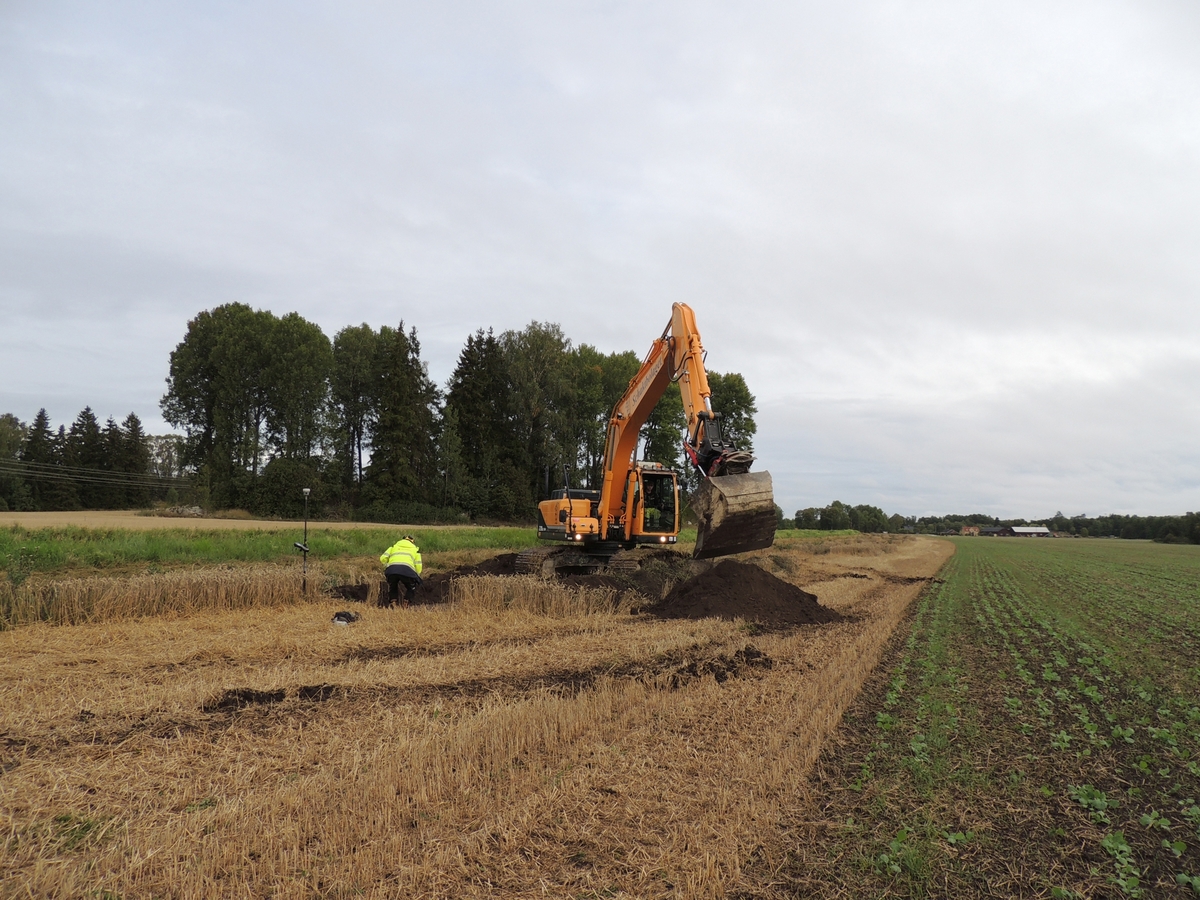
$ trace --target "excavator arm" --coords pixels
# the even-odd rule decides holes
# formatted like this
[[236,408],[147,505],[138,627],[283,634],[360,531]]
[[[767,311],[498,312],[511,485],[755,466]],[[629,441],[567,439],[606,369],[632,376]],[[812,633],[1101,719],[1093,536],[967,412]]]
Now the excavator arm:
[[600,532],[628,540],[637,510],[636,477],[631,478],[640,430],[672,381],[678,384],[688,422],[684,450],[700,477],[700,486],[691,503],[698,516],[697,558],[707,558],[771,546],[777,521],[770,473],[748,473],[753,457],[725,442],[721,436],[719,415],[712,410],[711,392],[704,366],[704,350],[691,308],[678,302],[672,307],[672,318],[647,355],[609,419],[604,462],[604,480],[597,508]]

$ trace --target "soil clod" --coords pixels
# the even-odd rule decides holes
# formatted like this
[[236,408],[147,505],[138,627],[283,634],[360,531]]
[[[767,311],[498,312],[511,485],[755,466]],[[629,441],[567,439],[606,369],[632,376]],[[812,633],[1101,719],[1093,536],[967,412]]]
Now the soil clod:
[[283,690],[261,691],[249,688],[235,688],[226,691],[206,704],[201,708],[206,712],[227,712],[254,706],[283,702],[287,693]]

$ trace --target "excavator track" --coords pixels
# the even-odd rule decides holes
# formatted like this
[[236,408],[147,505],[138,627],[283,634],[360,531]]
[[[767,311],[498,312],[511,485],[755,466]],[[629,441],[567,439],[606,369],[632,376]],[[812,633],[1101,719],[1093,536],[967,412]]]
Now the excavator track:
[[628,573],[636,571],[641,566],[641,557],[634,551],[622,550],[610,558],[590,555],[574,547],[552,546],[537,546],[519,551],[515,565],[516,572],[551,579],[560,575],[573,574]]
[[627,574],[635,572],[640,568],[643,558],[634,550],[622,550],[608,560],[604,571],[615,574]]
[[[543,577],[553,577],[553,563],[551,559],[555,553],[562,551],[565,548],[550,546],[537,546],[520,551],[515,562],[516,574],[535,575]],[[544,571],[548,563],[550,570],[549,575]]]

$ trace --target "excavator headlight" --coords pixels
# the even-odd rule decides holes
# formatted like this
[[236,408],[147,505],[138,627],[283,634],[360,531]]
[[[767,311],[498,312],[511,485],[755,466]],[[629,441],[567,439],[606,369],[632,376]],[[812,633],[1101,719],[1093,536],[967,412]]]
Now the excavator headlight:
[[583,540],[582,539],[583,535],[578,533],[574,535],[574,540],[579,541]]
[[668,537],[664,536],[660,536],[660,543],[666,543]]

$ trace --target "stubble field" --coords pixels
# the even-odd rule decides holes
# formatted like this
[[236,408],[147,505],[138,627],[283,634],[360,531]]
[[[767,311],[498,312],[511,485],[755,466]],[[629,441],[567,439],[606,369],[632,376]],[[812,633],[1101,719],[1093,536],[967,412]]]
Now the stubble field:
[[[954,549],[945,540],[865,538],[784,541],[746,560],[807,591],[844,617],[835,623],[771,629],[738,619],[657,619],[605,586],[552,585],[518,577],[465,577],[454,580],[450,603],[391,611],[330,600],[302,603],[291,567],[288,595],[263,608],[173,611],[172,615],[64,626],[30,624],[0,633],[0,888],[15,896],[252,897],[538,896],[615,897],[719,896],[741,890],[766,891],[793,857],[788,823],[805,818],[811,765],[912,604]],[[332,626],[332,613],[350,607],[363,615],[352,627]]]

